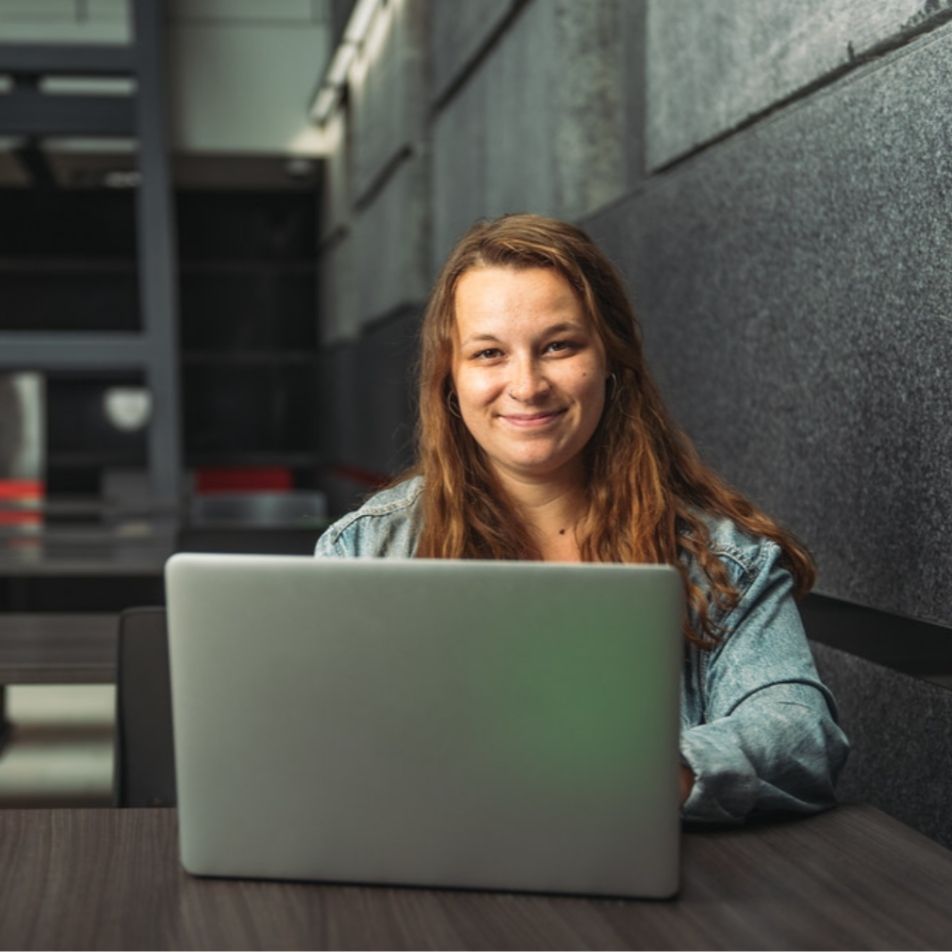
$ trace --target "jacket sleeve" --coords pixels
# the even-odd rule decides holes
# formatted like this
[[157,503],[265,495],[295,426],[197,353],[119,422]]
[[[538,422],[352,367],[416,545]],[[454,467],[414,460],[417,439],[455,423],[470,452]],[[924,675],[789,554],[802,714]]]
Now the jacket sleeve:
[[323,558],[330,557],[353,557],[355,553],[351,551],[352,547],[348,547],[344,534],[340,532],[337,522],[323,532],[316,544],[314,553],[315,557]]
[[835,701],[819,679],[793,596],[791,574],[779,564],[780,550],[774,542],[763,542],[751,570],[733,568],[733,577],[743,595],[735,608],[721,621],[723,640],[711,653],[700,652],[700,686],[703,699],[703,722],[682,731],[681,757],[695,775],[694,787],[682,810],[685,820],[708,822],[739,822],[751,814],[775,811],[815,812],[834,805],[834,783],[849,751],[848,741],[836,721]]

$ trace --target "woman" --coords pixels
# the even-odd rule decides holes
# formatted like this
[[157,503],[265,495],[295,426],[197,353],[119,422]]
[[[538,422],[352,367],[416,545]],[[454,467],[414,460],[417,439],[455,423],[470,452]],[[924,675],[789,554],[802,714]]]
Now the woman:
[[833,784],[849,747],[835,721],[833,698],[818,679],[793,598],[810,590],[816,573],[809,555],[792,536],[703,465],[687,437],[673,424],[645,364],[637,321],[616,271],[585,233],[566,223],[531,215],[515,215],[476,224],[453,250],[435,285],[422,326],[418,463],[409,475],[330,527],[317,544],[317,555],[666,563],[679,567],[688,597],[682,689],[682,805],[686,819],[735,822],[752,813],[776,810],[811,812],[833,804]]

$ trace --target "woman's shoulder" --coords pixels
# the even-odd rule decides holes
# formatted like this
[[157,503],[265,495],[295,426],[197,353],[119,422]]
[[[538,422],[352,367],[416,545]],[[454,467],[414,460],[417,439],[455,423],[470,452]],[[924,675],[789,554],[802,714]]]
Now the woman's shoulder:
[[418,531],[418,508],[423,485],[421,477],[412,477],[378,492],[365,501],[359,508],[340,518],[327,529],[318,541],[314,554],[336,556],[411,557],[415,548]]
[[[728,640],[735,641],[735,628],[750,616],[754,606],[763,606],[763,611],[756,613],[765,618],[778,617],[792,606],[793,581],[781,546],[771,538],[754,533],[723,514],[697,513],[707,531],[706,549],[721,563],[727,574],[727,579],[737,598],[724,605],[715,604],[711,618],[724,638],[711,657],[716,657],[722,653],[723,646]],[[706,590],[714,583],[697,554],[682,548],[682,560],[691,581]],[[795,624],[791,621],[782,626],[785,630],[800,625],[794,608]]]
[[423,486],[422,477],[414,476],[377,492],[370,497],[357,509],[342,518],[339,522],[346,522],[364,518],[389,515],[415,506],[422,492]]
[[732,575],[754,576],[764,569],[778,554],[779,546],[771,539],[753,533],[742,527],[727,515],[698,510],[693,513],[701,520],[708,533],[707,548],[730,568],[734,569]]

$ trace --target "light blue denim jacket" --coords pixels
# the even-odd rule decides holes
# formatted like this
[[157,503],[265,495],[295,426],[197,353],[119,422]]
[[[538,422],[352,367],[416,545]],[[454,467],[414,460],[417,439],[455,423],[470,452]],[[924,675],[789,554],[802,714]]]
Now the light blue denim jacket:
[[[750,814],[774,811],[814,812],[834,805],[834,781],[848,754],[848,741],[836,722],[834,698],[819,679],[793,597],[791,575],[779,565],[780,549],[773,541],[748,536],[727,519],[709,519],[712,550],[721,558],[742,598],[733,610],[715,620],[724,630],[724,638],[713,651],[703,651],[686,642],[681,691],[681,756],[695,774],[695,784],[682,812],[686,820],[708,822],[739,822]],[[418,477],[381,492],[328,528],[316,544],[316,556],[408,558],[414,555],[420,528],[419,501],[423,483]]]

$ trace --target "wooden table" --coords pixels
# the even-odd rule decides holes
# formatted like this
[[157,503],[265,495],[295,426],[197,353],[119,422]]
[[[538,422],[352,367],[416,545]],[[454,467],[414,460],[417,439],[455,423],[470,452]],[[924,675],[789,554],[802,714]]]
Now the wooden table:
[[0,810],[0,948],[41,948],[605,948],[949,948],[952,944],[952,854],[871,807],[848,806],[814,818],[766,823],[738,830],[685,833],[683,844],[683,886],[679,898],[669,901],[642,901],[447,890],[202,879],[191,878],[178,865],[175,810]]

